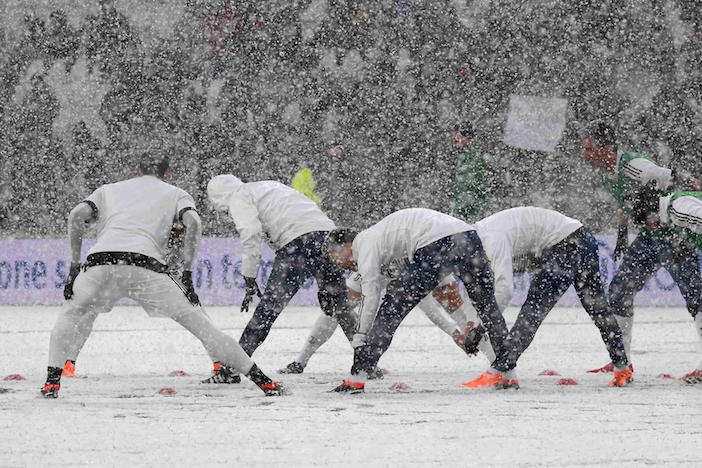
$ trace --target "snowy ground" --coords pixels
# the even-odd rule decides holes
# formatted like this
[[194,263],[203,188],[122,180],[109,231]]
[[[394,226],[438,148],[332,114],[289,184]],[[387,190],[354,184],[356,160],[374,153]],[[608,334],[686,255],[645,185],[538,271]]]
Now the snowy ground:
[[[389,372],[385,380],[369,383],[366,395],[339,395],[326,392],[340,382],[351,364],[351,352],[340,331],[313,357],[304,375],[284,377],[293,394],[282,398],[265,398],[250,382],[236,386],[207,386],[197,383],[209,373],[210,364],[198,342],[167,319],[149,319],[141,309],[123,307],[99,318],[76,367],[82,379],[65,380],[59,400],[39,399],[38,390],[43,381],[49,333],[59,309],[51,307],[0,308],[0,378],[12,373],[23,374],[25,381],[0,381],[9,392],[0,394],[0,466],[100,465],[203,466],[452,465],[679,465],[702,466],[701,438],[702,386],[684,386],[658,375],[666,372],[678,376],[694,368],[700,362],[697,339],[687,312],[681,309],[638,309],[633,340],[636,385],[623,389],[607,388],[609,376],[584,373],[608,360],[595,328],[581,309],[555,309],[520,362],[521,391],[466,391],[457,384],[480,373],[486,363],[482,358],[466,359],[447,337],[416,311],[408,317],[381,363]],[[283,313],[265,344],[253,356],[265,372],[275,370],[293,359],[319,309],[314,308],[290,308]],[[250,315],[240,313],[236,307],[208,310],[218,324],[237,338]],[[577,386],[558,386],[558,377],[538,377],[538,372],[550,367],[579,382]],[[175,396],[159,396],[157,389],[168,386],[177,390]],[[389,389],[396,381],[408,384],[408,390],[401,393]],[[184,369],[190,376],[168,377],[169,371]],[[508,323],[514,319],[515,310],[508,311]]]

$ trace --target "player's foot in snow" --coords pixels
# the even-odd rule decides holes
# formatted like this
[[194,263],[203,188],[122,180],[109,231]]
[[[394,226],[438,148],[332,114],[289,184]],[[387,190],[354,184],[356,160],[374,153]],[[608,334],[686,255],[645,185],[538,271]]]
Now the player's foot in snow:
[[61,376],[63,377],[74,378],[76,377],[75,370],[75,361],[69,360],[67,360],[63,368]]
[[201,383],[208,384],[237,384],[241,382],[241,378],[238,373],[234,370],[228,367],[227,367],[215,362],[212,376],[206,379],[201,381]]
[[518,379],[514,378],[510,379],[503,379],[494,385],[494,387],[499,390],[510,390],[508,389],[517,390],[520,388]]
[[382,369],[378,367],[377,367],[372,370],[372,371],[368,373],[368,380],[376,380],[383,379],[384,377],[384,373]]
[[470,381],[462,383],[461,386],[468,388],[478,388],[495,387],[503,381],[503,376],[499,373],[493,373],[486,371],[476,378]]
[[303,373],[304,369],[304,368],[301,363],[297,362],[298,361],[293,361],[283,368],[278,370],[279,375],[280,374],[299,374]]
[[331,392],[343,393],[356,394],[365,392],[365,384],[362,382],[354,382],[348,379],[346,379],[342,384],[334,388]]
[[681,383],[690,385],[695,384],[702,384],[702,369],[697,369],[687,374],[677,380]]
[[600,368],[588,370],[587,373],[610,373],[614,372],[614,366],[612,362],[610,362],[604,366]]
[[259,387],[264,393],[267,396],[280,396],[288,394],[287,388],[278,382],[273,381],[268,383],[264,384]]
[[631,365],[624,370],[620,371],[614,371],[614,378],[610,381],[609,385],[615,387],[623,387],[628,385],[633,382],[633,370]]
[[47,398],[58,398],[58,393],[60,389],[60,384],[55,384],[45,383],[43,387],[42,387],[40,391],[41,395]]

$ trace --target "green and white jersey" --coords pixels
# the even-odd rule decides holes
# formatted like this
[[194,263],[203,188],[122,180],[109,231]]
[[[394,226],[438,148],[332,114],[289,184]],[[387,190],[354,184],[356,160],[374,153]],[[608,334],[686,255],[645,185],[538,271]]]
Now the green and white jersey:
[[631,209],[631,200],[636,190],[651,181],[655,181],[658,189],[663,193],[672,185],[672,171],[659,165],[652,157],[644,153],[638,153],[626,151],[620,151],[617,156],[617,161],[614,174],[603,174],[603,183],[605,187],[617,201],[620,207],[628,214]]
[[694,244],[696,248],[702,248],[702,192],[677,192],[668,196],[660,197],[659,206],[659,216],[662,224],[669,225],[677,229],[683,238]]

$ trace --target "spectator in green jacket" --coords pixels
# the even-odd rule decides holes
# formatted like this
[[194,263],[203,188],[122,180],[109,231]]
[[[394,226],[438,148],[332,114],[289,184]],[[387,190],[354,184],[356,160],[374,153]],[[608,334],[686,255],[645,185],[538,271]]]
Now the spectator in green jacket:
[[458,158],[454,183],[453,206],[452,215],[471,222],[479,220],[487,214],[488,184],[486,166],[483,160],[472,145],[472,140],[474,136],[474,130],[471,122],[467,121],[454,127],[453,142]]

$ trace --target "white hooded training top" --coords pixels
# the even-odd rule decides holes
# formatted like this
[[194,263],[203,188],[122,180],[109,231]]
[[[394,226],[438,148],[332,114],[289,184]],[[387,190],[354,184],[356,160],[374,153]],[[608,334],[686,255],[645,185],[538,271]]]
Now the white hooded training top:
[[357,264],[357,270],[362,276],[361,291],[363,296],[360,312],[358,331],[367,334],[375,318],[380,302],[380,295],[383,283],[381,270],[383,265],[390,265],[396,259],[412,259],[416,251],[434,242],[451,235],[474,230],[472,226],[451,216],[432,210],[420,208],[412,208],[398,211],[387,216],[374,225],[358,234],[352,244],[353,258]]
[[228,211],[236,226],[242,245],[242,274],[247,277],[257,277],[261,259],[261,243],[264,237],[274,250],[278,250],[301,235],[316,231],[329,231],[335,229],[335,225],[320,209],[316,203],[292,188],[276,181],[264,181],[245,183],[233,175],[228,174],[217,176],[210,180],[207,187],[208,199],[218,211]]
[[90,250],[89,254],[101,252],[127,252],[143,254],[163,263],[170,231],[174,222],[181,221],[183,212],[196,207],[193,198],[185,191],[150,175],[146,175],[111,184],[107,184],[100,187],[84,200],[96,210],[97,222],[97,241]]

